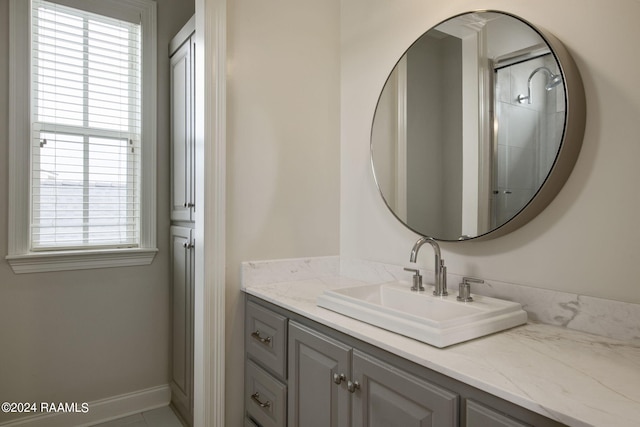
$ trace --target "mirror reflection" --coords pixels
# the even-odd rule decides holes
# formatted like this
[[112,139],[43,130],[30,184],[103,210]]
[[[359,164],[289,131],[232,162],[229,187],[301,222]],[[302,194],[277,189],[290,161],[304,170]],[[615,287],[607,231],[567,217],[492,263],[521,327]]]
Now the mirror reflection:
[[562,143],[566,117],[566,93],[562,71],[554,54],[541,35],[526,23],[512,16],[496,12],[478,12],[461,15],[444,22],[422,35],[405,53],[390,75],[380,96],[373,123],[371,140],[372,160],[375,178],[385,202],[398,218],[417,233],[441,240],[459,240],[480,236],[505,224],[525,208],[543,185],[553,166]]

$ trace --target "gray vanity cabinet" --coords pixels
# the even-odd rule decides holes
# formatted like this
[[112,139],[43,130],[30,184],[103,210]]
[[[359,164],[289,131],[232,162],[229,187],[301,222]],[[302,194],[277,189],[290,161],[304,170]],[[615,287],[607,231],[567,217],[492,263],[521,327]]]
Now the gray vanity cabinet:
[[289,332],[289,396],[288,401],[289,427],[358,427],[363,426],[374,427],[435,426],[449,427],[457,425],[458,396],[442,388],[327,336],[297,323],[290,321]]
[[246,335],[245,404],[247,426],[270,427],[476,427],[558,427],[562,424],[463,383],[414,363],[255,297],[247,296],[245,327]]

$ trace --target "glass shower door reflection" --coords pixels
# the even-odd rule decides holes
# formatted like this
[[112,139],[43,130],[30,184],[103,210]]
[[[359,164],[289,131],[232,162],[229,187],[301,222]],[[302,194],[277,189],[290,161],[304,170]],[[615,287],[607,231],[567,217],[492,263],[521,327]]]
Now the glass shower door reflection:
[[547,176],[555,160],[563,131],[562,125],[565,112],[564,90],[555,90],[555,86],[549,88],[550,72],[539,72],[541,67],[553,73],[557,73],[557,65],[552,55],[546,54],[538,57],[495,68],[494,83],[495,93],[492,168],[492,180],[493,184],[491,208],[491,226],[496,227],[505,223],[522,209],[534,195]]

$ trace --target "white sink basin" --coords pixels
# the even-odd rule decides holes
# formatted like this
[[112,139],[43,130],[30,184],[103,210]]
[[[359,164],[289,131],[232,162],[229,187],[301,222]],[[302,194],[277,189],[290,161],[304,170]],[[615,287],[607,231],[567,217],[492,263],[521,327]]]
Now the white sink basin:
[[433,287],[427,285],[425,292],[415,292],[410,290],[411,285],[407,283],[395,282],[384,284],[359,286],[326,291],[317,298],[317,305],[344,315],[438,347],[444,347],[527,323],[527,314],[518,303],[473,294],[473,302],[465,303],[456,300],[457,293],[450,289],[450,295],[443,297],[432,296]]

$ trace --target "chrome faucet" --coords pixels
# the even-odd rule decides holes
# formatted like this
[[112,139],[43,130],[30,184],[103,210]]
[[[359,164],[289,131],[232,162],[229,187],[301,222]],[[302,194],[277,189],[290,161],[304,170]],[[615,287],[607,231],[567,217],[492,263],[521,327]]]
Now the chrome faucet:
[[433,247],[435,254],[435,289],[433,294],[437,296],[444,296],[448,295],[446,277],[446,266],[444,265],[444,261],[441,257],[440,247],[436,241],[430,237],[420,237],[414,245],[411,251],[410,258],[410,262],[415,263],[417,258],[418,252],[423,244],[428,243]]

